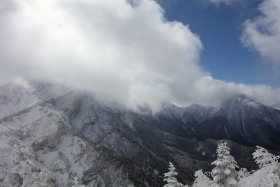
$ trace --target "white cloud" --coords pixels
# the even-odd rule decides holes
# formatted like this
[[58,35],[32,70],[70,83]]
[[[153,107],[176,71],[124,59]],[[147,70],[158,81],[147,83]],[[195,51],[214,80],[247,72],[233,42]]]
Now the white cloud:
[[259,7],[259,11],[263,14],[251,20],[247,20],[244,24],[244,33],[242,38],[243,44],[256,50],[260,55],[269,59],[275,64],[280,64],[280,49],[278,45],[280,42],[280,0],[264,0]]
[[98,98],[120,102],[134,108],[138,105],[149,105],[154,110],[158,110],[161,106],[162,102],[169,101],[182,105],[189,104],[195,102],[203,104],[216,104],[233,94],[242,93],[252,96],[263,102],[269,104],[280,101],[279,95],[280,91],[263,86],[249,86],[225,82],[213,79],[207,72],[202,71],[198,63],[202,45],[199,37],[186,26],[179,22],[170,22],[164,19],[162,8],[155,1],[147,0],[71,0],[67,1],[61,0],[0,0],[0,7],[0,62],[0,75],[2,80],[17,77],[22,77],[30,79],[37,79],[63,83],[75,87],[92,91]]
[[205,2],[209,1],[208,2],[218,5],[230,5],[234,4],[238,2],[238,3],[242,1],[240,0],[204,0]]
[[239,84],[231,82],[227,82],[219,80],[214,79],[210,76],[205,76],[194,83],[193,92],[193,100],[197,100],[196,102],[201,104],[206,103],[211,104],[209,105],[214,105],[221,102],[230,97],[240,94],[246,95],[262,103],[273,106],[277,106],[280,102],[280,89],[272,89],[271,87],[263,85],[253,85]]
[[183,87],[185,87],[202,74],[196,63],[202,46],[198,37],[190,31],[188,27],[178,22],[168,22],[164,19],[161,7],[153,1],[142,0],[132,5],[125,0],[82,0],[76,1],[50,0],[46,1],[38,0],[23,1],[19,0],[5,0],[0,2],[5,12],[1,13],[0,22],[6,28],[0,31],[1,41],[1,74],[44,79],[63,82],[78,87],[91,89],[97,96],[121,101],[133,105],[145,102],[157,108],[161,102],[171,96],[175,98],[184,91]]

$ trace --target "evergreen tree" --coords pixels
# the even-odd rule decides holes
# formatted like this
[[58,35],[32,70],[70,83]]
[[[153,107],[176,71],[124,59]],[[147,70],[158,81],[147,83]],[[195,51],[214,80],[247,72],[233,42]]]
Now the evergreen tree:
[[253,157],[260,168],[260,169],[253,174],[254,181],[257,181],[257,184],[254,186],[264,187],[262,186],[271,187],[279,187],[280,185],[280,171],[279,156],[276,156],[270,153],[265,149],[263,147],[257,146],[257,150],[253,153]]
[[250,171],[249,173],[248,170],[245,168],[241,168],[238,172],[238,180],[240,180],[240,179],[248,177],[250,175]]
[[237,179],[238,177],[236,169],[238,166],[234,158],[230,154],[230,149],[225,142],[218,144],[217,151],[217,160],[214,161],[211,165],[215,166],[211,173],[213,177],[213,186],[216,187],[233,187],[237,186]]
[[72,183],[73,183],[72,187],[86,187],[84,185],[80,184],[77,177],[75,177]]
[[279,162],[278,160],[280,157],[278,156],[276,156],[270,153],[265,149],[263,147],[257,146],[257,148],[255,152],[253,153],[253,157],[255,161],[261,169],[262,168],[272,166],[279,166]]
[[169,169],[168,167],[169,171],[168,172],[164,174],[164,180],[167,184],[164,185],[164,187],[182,187],[184,186],[180,183],[178,181],[176,178],[176,176],[179,174],[175,171],[175,167],[170,161],[169,165]]
[[195,174],[195,179],[194,183],[192,187],[207,187],[211,186],[211,182],[209,178],[201,171],[203,170],[198,170],[200,171],[196,171]]

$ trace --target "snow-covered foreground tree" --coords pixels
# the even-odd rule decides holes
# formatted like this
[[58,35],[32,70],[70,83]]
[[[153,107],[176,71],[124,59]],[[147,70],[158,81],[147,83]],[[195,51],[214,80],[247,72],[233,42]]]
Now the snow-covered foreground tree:
[[213,170],[212,169],[213,182],[213,186],[216,187],[236,187],[238,178],[237,177],[237,173],[236,168],[239,168],[233,156],[230,155],[230,149],[225,142],[218,144],[217,153],[217,160],[216,160],[211,164],[215,166]]
[[241,179],[239,183],[239,187],[280,187],[280,171],[279,156],[276,156],[270,153],[265,149],[259,146],[257,146],[257,150],[253,153],[253,157],[255,161],[258,165],[260,169],[256,171],[250,175]]
[[77,177],[75,177],[73,181],[73,183],[72,187],[86,187],[83,185],[79,183],[81,182],[79,182]]
[[[233,156],[230,155],[230,149],[225,142],[218,144],[217,153],[217,159],[211,164],[215,166],[212,171],[209,175],[209,177],[200,170],[195,173],[195,180],[192,187],[280,187],[280,165],[279,161],[280,157],[274,155],[270,153],[265,149],[259,146],[257,148],[253,155],[254,160],[259,167],[259,169],[255,171],[248,172],[246,168],[242,168],[238,171],[235,170],[239,168]],[[179,187],[184,186],[176,180],[177,173],[174,166],[171,162],[170,162],[169,172],[165,174],[165,179],[164,179],[167,183],[164,187]]]
[[263,147],[257,146],[257,150],[253,153],[253,157],[260,168],[272,167],[279,166],[279,161],[278,161],[280,157],[278,156],[276,156],[270,153],[265,149]]
[[200,170],[196,172],[195,175],[196,178],[194,182],[193,187],[207,187],[211,186],[211,180],[201,171],[203,170]]
[[169,171],[168,172],[164,174],[164,180],[167,184],[164,185],[164,187],[182,187],[184,186],[180,183],[178,181],[176,177],[179,174],[175,171],[175,167],[170,161],[169,165],[169,169],[168,167]]

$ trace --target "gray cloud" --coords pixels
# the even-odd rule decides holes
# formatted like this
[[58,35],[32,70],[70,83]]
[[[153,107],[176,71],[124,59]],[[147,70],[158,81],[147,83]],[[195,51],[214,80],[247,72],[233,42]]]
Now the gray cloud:
[[0,7],[0,23],[1,27],[0,34],[0,75],[2,80],[8,80],[15,77],[44,80],[63,83],[70,86],[91,91],[100,99],[115,101],[125,104],[129,107],[135,108],[139,105],[148,105],[155,111],[160,109],[162,103],[168,101],[181,105],[185,105],[195,102],[203,104],[215,104],[232,95],[242,93],[253,97],[264,103],[270,104],[280,101],[280,91],[264,86],[250,86],[241,84],[229,83],[213,79],[209,73],[202,70],[199,65],[199,56],[203,47],[199,37],[190,30],[188,26],[178,22],[170,22],[164,19],[162,8],[155,1],[145,0],[128,1],[124,0],[78,0],[74,1],[54,0],[43,1],[39,0],[24,1],[20,0],[1,0]]

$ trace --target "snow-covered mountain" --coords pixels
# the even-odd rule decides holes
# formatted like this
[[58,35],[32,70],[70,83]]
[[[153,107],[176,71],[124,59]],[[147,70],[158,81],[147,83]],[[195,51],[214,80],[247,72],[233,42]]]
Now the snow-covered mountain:
[[219,110],[205,121],[198,125],[197,132],[197,137],[201,138],[230,139],[236,141],[240,143],[251,145],[259,145],[272,148],[280,149],[280,111],[272,107],[266,106],[244,96],[238,96],[230,99],[226,101],[221,105]]
[[1,97],[1,111],[0,128],[0,186],[6,187],[11,186],[39,187],[44,186],[56,186],[63,187],[70,186],[73,179],[77,177],[89,186],[128,186],[134,184],[127,176],[123,168],[119,167],[121,162],[112,160],[109,151],[98,148],[90,142],[75,135],[73,128],[67,118],[59,111],[55,110],[52,106],[53,100],[40,100],[36,95],[36,90],[15,85],[6,85],[0,87]]
[[[194,105],[187,108],[181,108],[167,103],[161,112],[154,114],[139,114],[117,104],[97,102],[89,93],[77,91],[58,85],[32,82],[29,86],[10,84],[0,86],[0,174],[0,186],[56,186],[63,187],[70,186],[73,179],[77,176],[79,181],[87,187],[98,186],[163,186],[162,178],[169,161],[173,162],[180,173],[179,179],[185,183],[190,183],[193,179],[194,172],[202,168],[206,170],[210,168],[210,163],[214,160],[217,141],[206,138],[226,138],[233,139],[235,133],[244,132],[238,129],[244,126],[249,133],[254,133],[256,129],[250,129],[251,123],[247,123],[251,116],[255,118],[267,119],[266,124],[277,129],[278,113],[271,109],[246,98],[229,100],[217,108]],[[235,157],[242,167],[255,168],[250,159],[252,148],[229,141],[230,146]],[[217,128],[215,116],[223,116],[226,129],[230,129],[227,125],[237,125],[223,137],[219,133],[223,135],[226,131],[212,130]],[[262,126],[263,121],[259,120],[257,125]],[[241,127],[236,124],[243,121]],[[268,137],[270,131],[264,131]],[[208,130],[214,134],[206,133]]]

